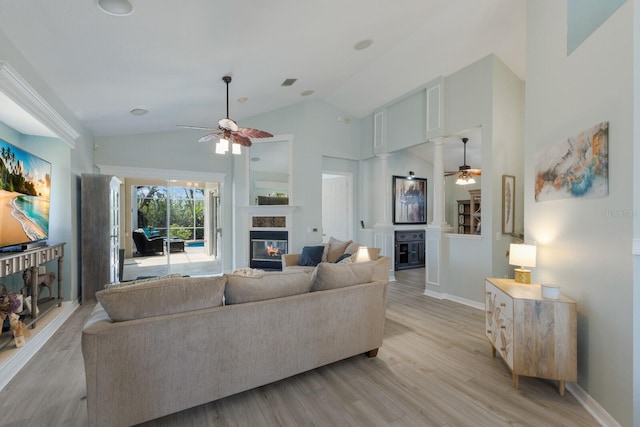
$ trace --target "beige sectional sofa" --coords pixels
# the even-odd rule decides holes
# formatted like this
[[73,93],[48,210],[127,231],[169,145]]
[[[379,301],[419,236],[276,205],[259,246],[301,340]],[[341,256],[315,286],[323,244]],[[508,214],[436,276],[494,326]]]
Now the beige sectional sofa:
[[[315,247],[323,246],[322,255],[318,261],[323,262],[339,262],[344,257],[349,257],[349,261],[355,261],[358,250],[363,245],[352,240],[342,241],[331,237],[327,243],[319,244]],[[303,253],[282,254],[282,260],[283,270],[293,270],[312,271],[316,265],[307,261],[302,261]],[[377,260],[380,256],[380,248],[369,247],[368,252],[371,260]],[[307,247],[302,249],[304,252]]]
[[383,338],[390,258],[382,257],[372,262],[338,264],[322,263],[312,272],[283,272],[225,275],[219,277],[189,278],[171,277],[106,289],[95,294],[99,302],[82,331],[82,349],[86,373],[89,426],[126,426],[136,424],[254,388],[346,358],[365,353],[375,356]]

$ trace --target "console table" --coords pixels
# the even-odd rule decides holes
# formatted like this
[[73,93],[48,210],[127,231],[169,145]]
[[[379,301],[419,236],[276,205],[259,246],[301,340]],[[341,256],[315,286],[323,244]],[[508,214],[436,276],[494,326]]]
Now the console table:
[[[64,253],[64,243],[60,243],[26,250],[21,252],[4,253],[0,254],[0,279],[30,269],[32,278],[31,282],[30,293],[32,302],[31,307],[31,313],[24,311],[20,314],[29,318],[23,321],[27,327],[35,328],[37,319],[45,314],[56,306],[60,307],[64,299],[62,295],[63,288],[62,269],[62,264]],[[40,265],[57,259],[57,295],[50,294],[47,298],[38,298],[39,289],[38,276],[38,270]],[[0,348],[4,347],[10,340],[0,339]]]
[[511,279],[487,278],[485,282],[486,304],[485,333],[491,344],[492,356],[496,357],[496,352],[502,357],[512,372],[513,387],[518,388],[518,376],[522,375],[559,381],[559,394],[564,395],[565,381],[577,381],[577,302],[563,296],[558,299],[542,298],[540,284],[520,284]]

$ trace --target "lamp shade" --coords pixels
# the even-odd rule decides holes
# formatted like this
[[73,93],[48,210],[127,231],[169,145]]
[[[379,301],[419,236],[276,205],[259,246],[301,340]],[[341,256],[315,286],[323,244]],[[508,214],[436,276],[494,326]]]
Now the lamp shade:
[[518,244],[510,244],[509,259],[509,264],[524,267],[536,267],[536,245]]
[[363,262],[370,261],[371,259],[369,254],[368,247],[364,246],[360,246],[357,251],[356,256],[355,262]]

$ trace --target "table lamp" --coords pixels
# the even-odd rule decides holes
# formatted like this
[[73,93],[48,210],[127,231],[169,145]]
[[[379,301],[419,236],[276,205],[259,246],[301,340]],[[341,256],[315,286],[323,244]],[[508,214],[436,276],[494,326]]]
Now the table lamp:
[[524,268],[527,267],[536,267],[536,245],[518,244],[510,244],[509,257],[509,264],[512,265],[520,266],[520,268],[515,268],[515,281],[518,283],[531,284],[531,271]]
[[370,261],[371,259],[369,254],[368,247],[364,246],[360,246],[357,251],[356,256],[355,262],[363,262]]

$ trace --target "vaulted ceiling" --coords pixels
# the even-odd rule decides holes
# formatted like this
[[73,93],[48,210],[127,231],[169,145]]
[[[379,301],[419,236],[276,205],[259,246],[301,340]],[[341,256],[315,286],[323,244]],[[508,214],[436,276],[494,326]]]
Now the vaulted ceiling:
[[[0,0],[0,30],[22,54],[66,106],[97,136],[172,131],[180,124],[212,126],[225,114],[225,87],[221,79],[226,73],[234,76],[230,88],[230,116],[237,120],[310,99],[324,100],[355,118],[366,116],[374,109],[441,75],[447,75],[493,52],[521,78],[525,78],[525,0],[334,0],[310,1],[286,0],[131,0],[135,11],[127,16],[111,16],[99,10],[94,0],[36,1]],[[359,51],[353,47],[362,40],[372,40],[370,47]],[[137,107],[147,109],[149,114],[134,116],[128,111]],[[298,79],[292,86],[284,87],[280,84],[287,78]],[[312,95],[302,96],[304,91],[313,91]]]

